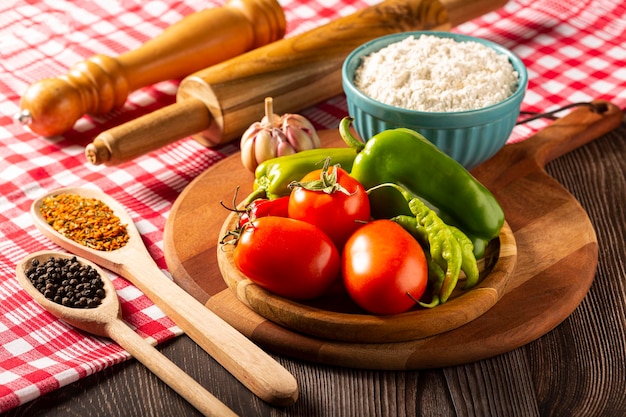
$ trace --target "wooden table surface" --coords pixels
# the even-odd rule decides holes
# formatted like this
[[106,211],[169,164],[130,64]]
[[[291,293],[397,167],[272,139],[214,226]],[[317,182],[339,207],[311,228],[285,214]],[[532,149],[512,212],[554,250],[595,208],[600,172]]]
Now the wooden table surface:
[[[589,293],[574,313],[555,329],[532,343],[502,355],[466,365],[423,371],[377,371],[346,369],[304,362],[274,355],[296,378],[300,387],[300,397],[294,406],[283,408],[270,406],[254,396],[185,335],[161,345],[159,349],[237,413],[243,416],[484,416],[625,416],[626,409],[626,121],[615,131],[550,163],[546,170],[570,191],[587,211],[596,231],[599,243],[599,260],[596,277]],[[48,394],[6,413],[7,417],[34,416],[194,416],[200,414],[136,361],[130,360]]]

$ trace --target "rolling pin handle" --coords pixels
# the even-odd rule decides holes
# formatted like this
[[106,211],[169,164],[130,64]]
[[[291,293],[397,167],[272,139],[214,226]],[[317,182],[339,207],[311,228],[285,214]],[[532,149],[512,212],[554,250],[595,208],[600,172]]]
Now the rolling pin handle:
[[85,155],[88,161],[95,165],[103,164],[108,166],[115,165],[128,161],[172,143],[186,136],[192,135],[207,129],[211,124],[213,119],[205,103],[199,99],[189,98],[140,117],[134,120],[133,124],[124,124],[113,128],[101,133],[85,149]]
[[86,146],[85,154],[88,161],[94,165],[99,165],[108,163],[111,159],[111,149],[107,146],[107,142],[97,137],[95,141]]

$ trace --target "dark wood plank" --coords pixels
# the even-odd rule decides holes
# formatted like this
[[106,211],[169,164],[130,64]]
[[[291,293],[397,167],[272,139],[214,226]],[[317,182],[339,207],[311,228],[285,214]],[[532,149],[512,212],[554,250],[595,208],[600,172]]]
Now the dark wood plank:
[[612,134],[562,157],[547,166],[548,171],[576,196],[587,212],[595,228],[599,244],[599,258],[597,272],[591,290],[581,304],[558,329],[526,347],[541,409],[546,411],[541,415],[550,416],[570,415],[591,416],[626,416],[626,307],[626,289],[624,285],[626,273],[626,129],[624,125]]
[[[525,353],[520,349],[479,362],[461,366],[445,368],[443,370],[456,412],[459,417],[480,416],[511,416],[528,417],[539,416],[539,411],[527,360]],[[508,382],[503,384],[503,380]]]

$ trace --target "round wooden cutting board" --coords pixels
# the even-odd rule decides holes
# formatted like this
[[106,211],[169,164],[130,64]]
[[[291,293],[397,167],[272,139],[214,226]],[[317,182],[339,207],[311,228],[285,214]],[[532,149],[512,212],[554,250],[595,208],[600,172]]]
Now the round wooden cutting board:
[[[498,154],[471,172],[492,191],[503,207],[517,246],[517,263],[502,298],[486,312],[463,326],[446,332],[414,340],[389,343],[365,343],[343,342],[315,337],[296,332],[269,321],[240,302],[221,276],[217,261],[217,249],[220,230],[229,213],[220,204],[220,200],[231,206],[235,189],[240,186],[239,195],[244,197],[252,188],[253,175],[241,166],[238,153],[212,167],[195,179],[176,200],[166,224],[164,234],[166,261],[176,283],[238,330],[269,351],[314,362],[356,368],[397,370],[430,368],[455,365],[479,360],[512,350],[546,334],[571,314],[587,293],[595,275],[598,247],[593,227],[585,211],[571,194],[545,172],[544,167],[549,161],[599,137],[621,124],[622,112],[615,106],[607,102],[607,111],[596,113],[585,107],[577,109],[525,141],[505,146]],[[342,146],[337,131],[324,132],[324,146]]]

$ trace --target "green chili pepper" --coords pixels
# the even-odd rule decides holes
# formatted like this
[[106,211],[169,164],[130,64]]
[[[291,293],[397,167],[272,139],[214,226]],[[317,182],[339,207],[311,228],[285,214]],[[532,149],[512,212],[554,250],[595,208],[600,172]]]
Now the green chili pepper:
[[[461,229],[467,236],[488,241],[498,236],[504,221],[503,210],[493,195],[460,164],[443,152],[417,132],[403,128],[386,130],[374,136],[364,143],[354,137],[350,131],[351,117],[346,117],[341,122],[339,128],[340,134],[346,143],[358,152],[350,174],[367,189],[383,183],[392,183],[400,185],[415,197],[419,197],[449,223]],[[407,215],[411,214],[407,201],[395,189],[387,188],[378,190],[370,195],[373,215],[379,218],[389,218],[403,214]]]
[[440,303],[445,303],[456,286],[460,273],[463,260],[463,252],[457,239],[448,226],[438,217],[436,213],[425,205],[420,199],[413,196],[404,188],[394,183],[383,183],[368,190],[368,193],[384,187],[390,187],[396,189],[407,201],[410,211],[417,221],[416,228],[418,235],[426,237],[431,258],[445,273],[438,295]]
[[433,261],[429,248],[427,234],[423,227],[417,222],[417,218],[415,216],[405,215],[400,215],[391,219],[410,233],[420,244],[423,247],[425,256],[427,261],[428,271],[428,279],[432,286],[432,299],[430,303],[425,303],[417,299],[417,303],[423,307],[428,308],[432,308],[440,304],[440,300],[439,296],[446,275],[440,265]]
[[441,267],[437,263],[433,262],[429,254],[426,255],[428,266],[428,270],[429,280],[432,284],[432,300],[428,303],[422,301],[418,301],[419,305],[426,308],[432,308],[442,303],[440,296],[445,278],[445,273]]
[[330,158],[330,165],[338,165],[345,170],[350,172],[356,153],[355,149],[347,148],[320,148],[298,152],[295,154],[274,158],[261,163],[255,170],[254,192],[246,199],[251,201],[264,195],[269,199],[273,199],[288,195],[291,191],[288,185],[293,181],[298,181],[311,171],[322,168],[326,159]]
[[[436,289],[441,287],[437,287],[437,282],[444,280],[441,266],[435,264],[432,260],[429,249],[429,238],[424,226],[419,223],[417,217],[412,215],[401,215],[390,219],[397,223],[414,236],[425,250],[427,257],[429,269],[429,278]],[[448,225],[448,227],[460,246],[462,259],[461,264],[461,269],[464,273],[466,278],[465,282],[464,289],[469,289],[477,284],[479,277],[479,272],[472,241],[459,229],[453,226]]]
[[448,226],[461,248],[462,258],[461,270],[465,273],[466,279],[464,289],[469,289],[477,284],[479,277],[479,272],[477,262],[474,253],[474,246],[471,240],[459,229],[453,226]]

